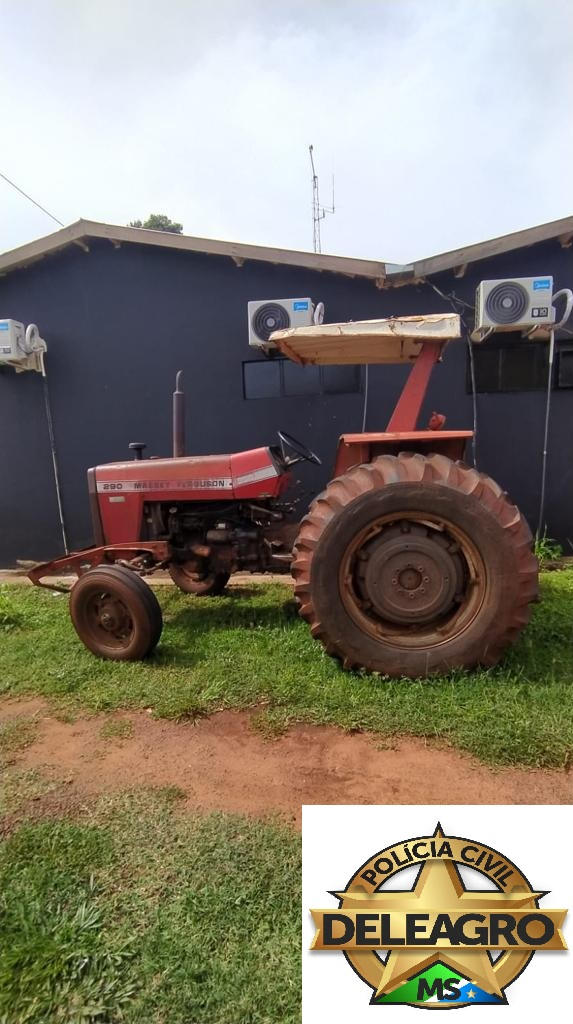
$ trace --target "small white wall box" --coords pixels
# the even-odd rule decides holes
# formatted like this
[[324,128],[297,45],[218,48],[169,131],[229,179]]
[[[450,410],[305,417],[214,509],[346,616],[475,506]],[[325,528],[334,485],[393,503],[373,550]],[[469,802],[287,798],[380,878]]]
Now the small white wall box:
[[0,320],[0,363],[12,363],[25,355],[24,349],[25,341],[25,328],[23,324],[17,321],[10,319]]
[[33,370],[44,373],[43,357],[46,350],[46,343],[40,336],[37,326],[31,323],[26,329],[22,323],[11,319],[0,319],[0,366],[5,365],[11,366],[18,372]]
[[530,331],[533,327],[550,329],[555,319],[555,312],[552,304],[553,290],[553,277],[548,275],[538,277],[483,281],[477,287],[476,298],[475,328],[473,340],[480,340],[480,336],[491,332]]
[[254,301],[248,302],[248,319],[249,345],[256,348],[263,349],[274,347],[269,338],[273,331],[294,327],[309,326],[314,323],[315,306],[309,297],[299,298],[277,299]]

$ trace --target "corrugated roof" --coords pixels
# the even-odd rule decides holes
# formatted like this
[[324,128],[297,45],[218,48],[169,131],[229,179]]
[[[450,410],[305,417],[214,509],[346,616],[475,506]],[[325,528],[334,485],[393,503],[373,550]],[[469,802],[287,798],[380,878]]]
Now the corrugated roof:
[[373,279],[382,284],[387,274],[387,265],[383,262],[366,260],[203,238],[133,227],[104,224],[82,219],[60,230],[0,255],[0,274],[24,267],[48,255],[74,244],[86,247],[91,239],[104,238],[115,244],[128,243],[163,247],[177,250],[227,256],[233,259],[238,265],[247,260],[262,261]]

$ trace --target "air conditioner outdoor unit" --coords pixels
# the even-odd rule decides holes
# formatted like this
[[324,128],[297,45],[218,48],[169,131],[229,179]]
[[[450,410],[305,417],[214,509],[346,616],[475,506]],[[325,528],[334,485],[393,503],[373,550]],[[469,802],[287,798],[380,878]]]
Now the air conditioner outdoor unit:
[[482,281],[476,291],[475,328],[471,340],[480,341],[492,332],[527,331],[537,328],[533,337],[538,337],[550,329],[555,319],[555,312],[552,304],[553,292],[553,279],[551,276]]
[[25,328],[23,324],[12,319],[0,319],[0,366],[9,365],[19,372],[27,370],[33,370],[43,373],[43,357],[47,347],[45,342],[40,336],[37,326],[32,324]]
[[25,329],[23,324],[14,320],[8,319],[6,320],[0,320],[0,363],[10,363],[20,358],[23,354],[23,348],[25,341]]
[[294,327],[309,326],[315,323],[321,323],[325,308],[321,302],[315,306],[309,297],[295,298],[252,301],[248,302],[248,319],[249,345],[256,348],[265,349],[274,347],[269,338],[273,331]]

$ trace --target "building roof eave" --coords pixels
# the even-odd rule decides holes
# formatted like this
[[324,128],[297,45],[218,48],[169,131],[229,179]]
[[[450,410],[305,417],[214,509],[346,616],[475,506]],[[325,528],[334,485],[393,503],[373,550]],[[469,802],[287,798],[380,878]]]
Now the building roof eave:
[[386,266],[384,262],[256,245],[190,236],[127,226],[112,225],[81,219],[76,222],[48,235],[0,255],[0,274],[24,267],[51,253],[57,252],[73,244],[89,244],[90,239],[107,239],[116,244],[126,243],[147,245],[204,254],[228,256],[240,266],[246,260],[267,262],[372,279],[382,283],[386,276]]
[[[564,246],[570,246],[573,235],[573,215],[562,219],[515,232],[482,242],[413,262],[413,278],[418,279],[456,268],[463,268],[468,264],[530,246],[543,241],[558,240]],[[389,270],[388,277],[393,275]]]
[[543,241],[555,240],[565,247],[573,245],[573,215],[561,219],[409,263],[403,264],[287,249],[176,234],[154,230],[109,224],[82,219],[48,235],[0,255],[0,277],[18,268],[24,268],[48,255],[75,244],[88,251],[91,239],[107,239],[117,247],[125,243],[145,245],[197,253],[230,257],[239,267],[249,260],[333,273],[372,280],[380,288],[407,285],[450,269],[459,277],[464,275],[468,265],[505,253],[528,247]]

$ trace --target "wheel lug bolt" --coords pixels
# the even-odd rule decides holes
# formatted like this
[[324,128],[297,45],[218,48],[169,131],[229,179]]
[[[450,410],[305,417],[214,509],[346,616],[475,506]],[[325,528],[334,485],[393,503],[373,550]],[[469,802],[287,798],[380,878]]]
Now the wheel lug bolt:
[[423,578],[423,582],[426,583],[430,582],[429,581],[429,577],[428,576],[424,576]]

